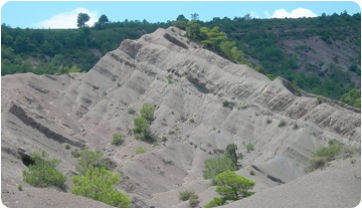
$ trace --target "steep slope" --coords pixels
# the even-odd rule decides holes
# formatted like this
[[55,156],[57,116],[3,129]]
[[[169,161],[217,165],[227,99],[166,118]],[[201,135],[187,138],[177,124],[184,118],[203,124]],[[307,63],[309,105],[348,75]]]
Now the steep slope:
[[[215,195],[213,188],[209,188],[209,181],[203,180],[202,175],[205,160],[211,157],[231,143],[235,143],[244,156],[239,174],[246,175],[251,167],[257,171],[257,175],[250,178],[256,181],[255,192],[265,192],[281,184],[287,184],[305,175],[304,170],[313,149],[325,144],[330,140],[337,140],[347,144],[360,144],[360,110],[325,98],[321,105],[314,95],[304,93],[299,97],[292,85],[282,78],[278,78],[272,81],[247,66],[234,64],[192,42],[188,42],[183,36],[184,32],[172,27],[167,29],[159,29],[151,34],[144,35],[136,41],[124,40],[117,49],[108,53],[86,74],[78,73],[58,76],[25,74],[9,75],[2,77],[2,155],[14,169],[2,169],[7,178],[1,180],[17,184],[21,183],[21,170],[26,169],[17,153],[19,147],[29,152],[46,150],[54,157],[62,159],[59,169],[68,176],[66,191],[73,186],[70,181],[77,160],[69,153],[75,149],[102,149],[104,153],[115,165],[115,171],[121,173],[121,180],[117,187],[132,197],[133,206],[150,207],[178,207],[180,203],[177,192],[192,188],[200,197],[202,206],[212,199]],[[151,125],[151,129],[159,138],[158,146],[135,140],[132,134],[133,120],[138,115],[130,112],[131,107],[137,112],[145,101],[156,105],[155,118]],[[111,145],[111,135],[117,131],[125,136],[125,143],[118,147]],[[148,153],[134,156],[134,151],[139,146],[147,146]],[[255,150],[247,153],[245,145],[253,142]],[[64,144],[70,144],[71,150],[64,149]],[[161,142],[162,135],[167,138],[167,142]],[[278,127],[281,121],[285,122],[286,126]],[[223,105],[223,101],[228,101],[228,106]],[[171,129],[176,134],[168,134]]]

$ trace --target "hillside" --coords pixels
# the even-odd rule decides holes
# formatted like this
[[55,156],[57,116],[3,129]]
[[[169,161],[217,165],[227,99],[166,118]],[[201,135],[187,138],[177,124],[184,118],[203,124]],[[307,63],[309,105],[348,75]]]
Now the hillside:
[[[329,15],[323,15],[317,18],[279,19],[256,19],[249,16],[231,18],[215,18],[209,22],[196,21],[200,26],[211,28],[216,26],[227,35],[229,41],[234,42],[252,68],[262,68],[265,73],[274,77],[281,76],[300,88],[311,93],[342,101],[356,107],[360,106],[361,33],[360,13],[349,15],[345,13]],[[89,71],[104,54],[117,48],[120,42],[125,39],[136,39],[144,34],[153,32],[158,28],[166,28],[178,22],[183,22],[186,28],[188,20],[181,14],[175,21],[164,23],[149,23],[145,21],[136,21],[110,22],[97,27],[65,30],[51,30],[11,28],[5,24],[2,25],[2,75],[17,73],[32,72],[36,74],[61,74],[69,72]],[[214,52],[225,57],[219,49]]]
[[[166,29],[159,29],[136,40],[124,39],[118,48],[105,54],[95,66],[86,73],[72,73],[60,75],[37,75],[30,73],[2,76],[1,98],[2,120],[1,146],[2,150],[2,201],[6,206],[25,205],[34,205],[41,195],[26,199],[19,195],[37,193],[38,190],[22,182],[21,171],[27,169],[18,153],[19,149],[28,154],[45,149],[52,157],[63,160],[57,168],[68,177],[64,191],[68,192],[73,186],[70,180],[75,173],[76,159],[70,153],[76,149],[100,149],[115,165],[114,172],[121,173],[121,181],[115,186],[132,198],[132,207],[188,207],[187,202],[181,202],[178,197],[179,191],[192,190],[201,197],[199,206],[203,206],[217,195],[214,187],[210,186],[211,180],[203,180],[204,161],[212,157],[231,143],[235,143],[244,157],[239,163],[243,167],[236,172],[255,181],[255,195],[228,206],[241,207],[244,201],[258,200],[260,205],[268,205],[269,200],[279,204],[285,202],[285,196],[272,196],[276,191],[283,190],[291,197],[297,199],[295,207],[308,207],[317,201],[323,206],[336,196],[344,198],[345,190],[354,194],[347,199],[339,199],[339,204],[330,206],[354,207],[360,200],[360,189],[350,185],[360,185],[360,155],[350,155],[337,166],[327,167],[325,172],[344,169],[337,182],[334,175],[325,175],[319,171],[308,173],[304,171],[313,150],[325,145],[330,141],[338,141],[350,146],[360,147],[361,131],[360,110],[342,103],[325,98],[319,99],[314,95],[304,92],[299,96],[291,83],[280,77],[273,80],[247,66],[233,63],[193,42],[189,42],[184,36],[185,31],[173,27]],[[155,119],[151,124],[151,130],[156,134],[158,143],[153,144],[137,140],[131,131],[134,119],[145,102],[155,105]],[[346,188],[328,191],[329,196],[317,200],[315,194],[306,192],[301,196],[298,190],[304,180],[328,185],[333,181],[331,188]],[[67,196],[49,192],[49,204],[43,207],[88,207],[90,203],[69,202]],[[112,134],[117,132],[124,136],[125,142],[120,146],[111,145]],[[149,151],[135,156],[135,149],[142,145]],[[304,185],[303,191],[314,190],[314,183]],[[254,144],[254,151],[246,151],[247,143]],[[24,184],[24,191],[15,191],[18,184]],[[256,176],[249,175],[249,169],[255,169]],[[261,200],[259,193],[272,197]],[[71,149],[64,148],[67,143]],[[66,205],[61,203],[68,200]]]

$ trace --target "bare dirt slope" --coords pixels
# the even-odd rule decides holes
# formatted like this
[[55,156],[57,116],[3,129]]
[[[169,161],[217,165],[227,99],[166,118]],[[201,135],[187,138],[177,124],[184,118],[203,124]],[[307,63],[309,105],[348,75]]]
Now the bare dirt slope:
[[[70,152],[76,149],[101,149],[107,157],[116,164],[115,172],[121,172],[121,180],[117,187],[132,198],[132,207],[188,207],[187,203],[183,203],[178,200],[178,191],[193,190],[200,196],[200,204],[201,208],[216,195],[209,181],[202,178],[205,160],[212,157],[231,143],[235,143],[245,156],[239,163],[244,166],[236,173],[247,176],[257,182],[253,190],[258,193],[267,193],[291,185],[296,189],[300,178],[318,178],[303,171],[314,148],[325,145],[330,140],[336,140],[348,144],[360,145],[361,132],[360,127],[360,110],[325,98],[321,105],[314,95],[305,94],[298,96],[291,84],[282,78],[278,78],[272,81],[247,66],[234,64],[192,42],[188,42],[181,31],[172,27],[168,29],[159,29],[153,33],[145,35],[136,41],[124,40],[117,49],[108,53],[87,73],[75,73],[60,76],[24,74],[2,76],[1,103],[2,116],[1,133],[2,163],[2,189],[8,184],[14,187],[22,182],[21,171],[25,169],[17,152],[19,148],[31,153],[35,151],[46,150],[52,157],[62,159],[62,163],[58,167],[67,177],[65,190],[69,192],[76,162]],[[135,140],[132,134],[133,118],[137,117],[140,108],[145,101],[156,105],[155,119],[152,123],[151,128],[159,138],[158,146]],[[120,146],[111,146],[111,135],[116,132],[121,133],[125,138],[125,143]],[[315,197],[311,194],[306,194],[306,198],[299,202],[296,207],[308,207]],[[9,206],[15,206],[14,199],[2,194],[2,202]],[[54,198],[60,200],[48,207],[61,207],[59,203],[68,197],[54,193]],[[148,153],[134,156],[137,146],[146,146]],[[249,143],[254,144],[254,150],[248,153],[245,146]],[[30,200],[20,198],[16,201],[44,201],[35,197]],[[257,175],[250,176],[248,171],[252,168],[257,171]],[[77,205],[78,201],[73,207],[88,207],[88,203]],[[71,148],[65,150],[65,144],[69,144]],[[163,136],[167,138],[166,142],[160,141]],[[228,101],[228,106],[223,106],[223,101]],[[285,121],[285,126],[279,126],[281,121]],[[361,197],[359,189],[355,198]],[[286,201],[282,197],[274,201]],[[312,190],[313,185],[304,185]],[[130,109],[134,109],[137,113],[131,113]],[[262,203],[268,205],[267,199]],[[325,178],[326,184],[331,182]],[[175,134],[168,133],[175,130]]]

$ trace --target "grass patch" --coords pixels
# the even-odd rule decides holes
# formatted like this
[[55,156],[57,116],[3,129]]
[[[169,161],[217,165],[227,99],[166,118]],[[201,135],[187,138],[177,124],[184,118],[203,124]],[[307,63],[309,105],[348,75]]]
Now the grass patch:
[[136,155],[146,153],[147,152],[147,148],[142,146],[141,146],[137,147],[137,149],[135,151],[135,153]]
[[247,152],[252,151],[254,149],[254,145],[252,143],[248,143],[246,146]]
[[281,120],[278,125],[279,128],[284,127],[286,124],[287,123],[283,120]]
[[312,157],[309,161],[309,165],[307,166],[306,171],[309,172],[313,171],[319,168],[323,168],[327,163],[328,162],[336,159],[336,158],[342,150],[343,146],[343,144],[339,142],[329,141],[329,142],[328,146],[319,148],[314,151],[312,155]]
[[192,195],[195,195],[195,192],[193,191],[185,190],[187,191],[183,191],[179,192],[179,198],[181,201],[185,201],[189,200]]

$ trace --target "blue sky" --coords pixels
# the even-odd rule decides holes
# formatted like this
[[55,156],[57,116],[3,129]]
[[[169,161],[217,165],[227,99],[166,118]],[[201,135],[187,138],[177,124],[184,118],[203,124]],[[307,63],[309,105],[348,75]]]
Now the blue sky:
[[149,22],[165,22],[168,20],[172,21],[176,19],[178,15],[182,14],[189,19],[192,13],[198,13],[201,21],[208,21],[215,17],[227,17],[231,18],[244,16],[246,14],[250,13],[252,17],[261,18],[266,18],[303,17],[301,16],[312,17],[319,16],[323,13],[330,15],[334,13],[339,14],[345,10],[351,15],[361,11],[360,5],[353,1],[306,1],[302,2],[294,1],[199,1],[129,1],[109,1],[105,2],[95,1],[13,1],[9,2],[3,2],[1,12],[1,23],[5,23],[11,27],[30,28],[75,28],[77,14],[81,12],[87,13],[91,18],[87,25],[92,26],[95,21],[104,13],[110,21],[114,22],[127,20],[141,20],[145,19]]

